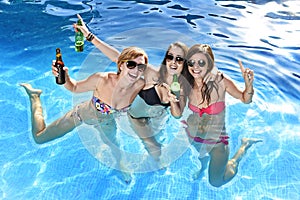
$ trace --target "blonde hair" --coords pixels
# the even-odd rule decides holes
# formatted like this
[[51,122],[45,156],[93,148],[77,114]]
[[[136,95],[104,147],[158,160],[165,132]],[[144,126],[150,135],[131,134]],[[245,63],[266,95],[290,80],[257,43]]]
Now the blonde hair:
[[148,56],[144,50],[138,47],[132,46],[124,49],[119,56],[117,62],[118,70],[117,74],[120,74],[121,70],[120,68],[123,63],[127,60],[135,59],[136,58],[140,56],[143,56],[145,60],[145,64],[148,64]]

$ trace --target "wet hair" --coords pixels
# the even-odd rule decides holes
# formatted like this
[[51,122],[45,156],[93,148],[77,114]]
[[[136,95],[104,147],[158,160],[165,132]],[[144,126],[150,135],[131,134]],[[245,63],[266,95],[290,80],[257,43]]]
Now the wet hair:
[[119,56],[117,62],[118,70],[117,74],[119,74],[121,73],[121,69],[120,68],[122,64],[123,64],[125,60],[131,60],[136,58],[140,56],[143,56],[145,60],[145,64],[148,64],[148,56],[144,50],[138,47],[132,46],[124,49]]
[[[205,44],[196,44],[191,47],[188,52],[184,63],[184,67],[182,73],[183,75],[187,80],[193,89],[195,82],[194,77],[189,73],[187,62],[194,54],[201,53],[205,55],[207,59],[208,63],[208,69],[205,75],[205,76],[213,69],[214,65],[214,55],[212,49],[209,45]],[[203,82],[203,85],[201,89],[202,102],[200,104],[204,102],[206,100],[209,105],[211,98],[211,93],[215,88],[218,92],[218,85],[214,82],[216,81],[209,81],[207,84]]]
[[[183,50],[184,55],[183,56],[184,60],[186,56],[188,51],[188,46],[181,42],[176,42],[171,44],[170,44],[166,52],[163,60],[160,67],[159,72],[159,82],[166,82],[166,75],[167,71],[166,62],[166,57],[168,54],[170,49],[174,47],[178,47]],[[180,82],[180,78],[179,76],[179,80]],[[182,75],[182,72],[181,73]]]

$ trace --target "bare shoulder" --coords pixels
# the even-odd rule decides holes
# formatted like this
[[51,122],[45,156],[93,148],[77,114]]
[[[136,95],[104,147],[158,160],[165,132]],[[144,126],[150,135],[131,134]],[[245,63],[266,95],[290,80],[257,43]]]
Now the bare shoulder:
[[112,81],[118,79],[118,75],[114,72],[99,72],[99,75],[98,76],[102,79],[106,81]]
[[142,89],[145,85],[145,80],[141,79],[139,79],[135,84],[138,89]]
[[144,77],[147,82],[152,81],[157,81],[159,77],[159,73],[158,69],[154,68],[154,66],[150,65],[148,65],[148,66],[144,73]]
[[109,81],[114,79],[117,76],[116,73],[102,72],[98,72],[94,74],[89,77],[90,80],[99,83],[97,84],[101,84],[109,82]]

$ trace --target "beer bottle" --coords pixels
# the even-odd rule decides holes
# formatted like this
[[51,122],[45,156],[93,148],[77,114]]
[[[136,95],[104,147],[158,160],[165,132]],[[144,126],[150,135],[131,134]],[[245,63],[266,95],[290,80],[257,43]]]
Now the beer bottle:
[[[84,38],[83,33],[79,30],[81,29],[76,28],[75,31],[75,51],[78,52],[82,52],[84,48]],[[78,18],[77,25],[79,26],[83,25],[82,24],[81,20],[79,19]]]
[[174,74],[173,77],[173,81],[171,85],[170,86],[171,92],[175,95],[178,100],[180,96],[180,83],[178,82],[178,78],[177,74]]
[[62,60],[62,56],[61,53],[60,48],[57,48],[56,51],[56,58],[55,67],[56,67],[58,72],[58,76],[56,78],[56,83],[61,85],[65,83],[65,71],[63,70],[64,64]]

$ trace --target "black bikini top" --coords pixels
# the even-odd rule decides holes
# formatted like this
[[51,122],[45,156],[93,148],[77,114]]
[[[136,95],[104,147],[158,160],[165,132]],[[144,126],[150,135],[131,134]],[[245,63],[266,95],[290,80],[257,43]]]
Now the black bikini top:
[[156,91],[154,86],[148,89],[142,90],[139,92],[139,96],[149,105],[159,105],[166,106],[166,107],[171,105],[169,103],[165,104],[167,103],[162,103]]

